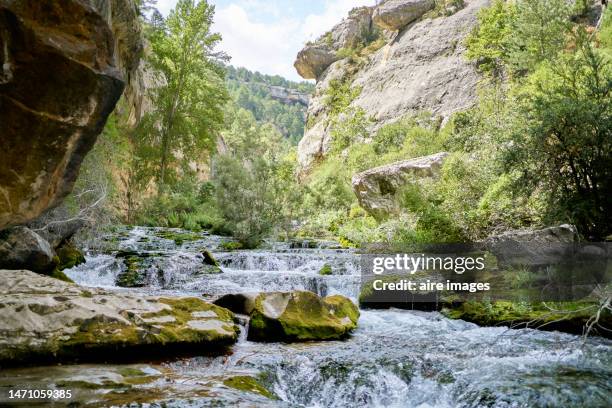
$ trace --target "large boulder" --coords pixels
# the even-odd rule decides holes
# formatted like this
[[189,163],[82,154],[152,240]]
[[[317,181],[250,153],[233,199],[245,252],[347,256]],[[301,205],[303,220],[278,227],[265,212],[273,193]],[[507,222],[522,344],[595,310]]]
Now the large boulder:
[[55,268],[56,264],[54,258],[55,254],[48,242],[39,235],[28,228],[24,227],[13,227],[0,232],[0,269],[29,269],[39,273],[49,273]]
[[294,65],[299,75],[306,79],[317,79],[322,74],[325,69],[335,61],[339,59],[336,54],[335,50],[328,46],[323,44],[311,44],[305,46],[298,54]]
[[61,201],[71,190],[84,157],[93,146],[107,119],[123,91],[125,77],[137,67],[141,48],[137,12],[134,0],[99,1],[95,0],[70,0],[55,2],[32,0],[17,1],[1,0],[0,5],[0,49],[4,50],[0,55],[0,126],[0,228],[29,221]]
[[368,127],[369,134],[374,134],[381,126],[395,122],[405,116],[427,111],[446,121],[454,113],[471,107],[475,102],[477,85],[481,78],[474,65],[465,58],[464,39],[476,24],[478,11],[488,5],[490,0],[469,0],[463,9],[450,16],[418,21],[403,30],[391,41],[358,64],[351,64],[349,58],[335,61],[317,77],[316,89],[310,102],[307,116],[309,125],[298,147],[298,156],[301,173],[307,174],[319,159],[325,157],[331,145],[332,132],[328,115],[329,109],[326,103],[331,78],[350,80],[352,88],[361,90],[351,104],[351,109],[362,109],[372,122]]
[[448,153],[441,152],[432,155],[401,161],[367,170],[356,174],[352,178],[352,187],[361,207],[378,219],[383,219],[389,215],[398,213],[400,209],[398,204],[397,193],[411,183],[417,183],[422,180],[436,178]]
[[349,299],[339,295],[330,296],[322,298],[311,292],[305,291],[296,291],[292,292],[275,292],[259,294],[255,299],[250,314],[250,321],[247,339],[257,341],[286,341],[330,340],[344,338],[356,327],[359,316],[359,310]]
[[495,255],[500,266],[506,267],[521,266],[534,267],[562,263],[568,260],[568,253],[573,253],[573,244],[578,242],[579,238],[576,228],[568,223],[536,230],[528,229],[507,231],[487,238],[484,243],[487,249]]
[[410,23],[419,18],[428,11],[434,8],[435,4],[435,0],[386,0],[375,8],[372,18],[374,23],[381,28],[394,31],[400,30]]
[[160,298],[114,293],[99,289],[85,288],[23,270],[11,271],[0,269],[0,364],[7,365],[29,362],[56,362],[64,360],[90,360],[102,357],[112,359],[133,359],[140,355],[149,358],[154,354],[164,355],[191,350],[201,353],[220,352],[237,340],[239,330],[230,311],[196,298]]
[[298,54],[294,65],[299,75],[306,79],[318,79],[327,68],[335,61],[341,59],[337,54],[338,50],[355,48],[365,40],[372,28],[371,19],[372,9],[369,7],[358,7],[350,11],[348,17],[343,20],[329,31],[315,41],[306,45]]

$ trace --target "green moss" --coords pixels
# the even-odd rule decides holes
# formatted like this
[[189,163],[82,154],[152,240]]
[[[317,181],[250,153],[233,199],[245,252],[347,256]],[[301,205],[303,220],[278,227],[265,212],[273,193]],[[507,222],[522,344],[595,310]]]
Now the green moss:
[[183,244],[184,242],[189,241],[196,241],[202,239],[202,234],[199,233],[189,232],[162,230],[155,233],[156,236],[162,238],[172,240],[179,246]]
[[[251,315],[249,334],[249,339],[264,341],[296,341],[319,340],[340,339],[348,335],[351,330],[355,328],[359,313],[355,305],[347,299],[339,295],[323,299],[311,292],[299,291],[286,295],[290,297],[284,311],[281,316],[275,319],[267,317],[263,311],[264,307],[263,303],[268,295],[264,294],[258,296],[255,302],[255,308]],[[345,317],[349,317],[350,323],[345,322]],[[354,310],[350,310],[351,305]]]
[[261,384],[259,382],[256,378],[249,376],[234,376],[223,381],[223,384],[228,387],[242,391],[254,393],[259,394],[267,398],[272,399],[277,399],[276,395],[271,392]]
[[72,244],[68,243],[59,248],[56,252],[58,256],[58,269],[61,270],[68,269],[78,265],[86,262],[85,258],[82,252],[78,249]]
[[147,375],[140,369],[139,369],[131,367],[125,367],[117,370],[116,371],[116,372],[125,377],[143,376]]
[[141,272],[143,265],[143,261],[142,257],[136,254],[126,254],[117,254],[117,258],[123,258],[123,262],[125,266],[125,270],[118,274],[116,280],[116,285],[122,287],[140,287],[144,285],[144,277]]
[[324,264],[317,274],[322,275],[332,275],[332,269],[330,265],[328,264]]
[[243,244],[239,242],[227,241],[229,242],[224,242],[220,244],[220,247],[225,250],[230,251],[239,250],[244,248]]
[[[460,319],[487,326],[506,325],[513,327],[528,327],[563,331],[573,333],[582,334],[583,329],[589,318],[596,312],[598,304],[593,302],[583,302],[540,303],[515,302],[499,300],[494,302],[482,301],[470,301],[455,305],[449,305],[442,310],[443,315],[453,319]],[[612,328],[612,314],[604,312],[600,320],[600,324],[607,329]]]
[[49,276],[53,278],[61,280],[66,282],[73,283],[75,282],[67,276],[60,270],[56,268],[52,272]]

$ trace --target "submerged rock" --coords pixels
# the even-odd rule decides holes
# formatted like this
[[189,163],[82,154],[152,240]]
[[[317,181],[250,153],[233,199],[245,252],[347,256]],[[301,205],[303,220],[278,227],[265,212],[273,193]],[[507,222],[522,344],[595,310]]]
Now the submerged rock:
[[219,353],[237,340],[239,329],[234,322],[234,314],[228,310],[195,298],[163,298],[113,293],[100,289],[88,289],[23,270],[10,271],[1,270],[0,278],[0,364],[14,365],[29,362],[55,362],[67,360],[113,360],[132,359],[140,357],[149,358],[154,355],[167,355],[188,351],[203,353]]
[[35,232],[26,227],[14,227],[0,232],[0,269],[28,269],[40,273],[50,273],[56,266],[55,254],[48,242]]
[[419,182],[419,180],[437,177],[444,161],[449,153],[441,152],[435,154],[394,163],[370,169],[354,175],[352,179],[352,187],[361,207],[379,220],[399,211],[399,206],[396,195],[402,188],[411,183]]
[[372,19],[375,24],[383,29],[395,31],[403,28],[408,24],[419,18],[428,11],[434,8],[435,4],[434,0],[386,0],[375,8]]
[[359,310],[348,298],[338,295],[322,298],[311,292],[305,291],[295,291],[293,292],[282,292],[262,293],[255,300],[254,308],[250,314],[251,318],[248,333],[248,339],[256,341],[287,341],[329,340],[345,338],[356,327],[359,316]]

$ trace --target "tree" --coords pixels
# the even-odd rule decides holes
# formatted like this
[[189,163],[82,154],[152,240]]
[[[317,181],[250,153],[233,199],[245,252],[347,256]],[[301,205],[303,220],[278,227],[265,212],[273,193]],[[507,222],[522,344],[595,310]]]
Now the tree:
[[158,193],[162,194],[173,173],[182,166],[183,170],[187,168],[186,164],[190,161],[201,160],[202,154],[214,150],[216,138],[223,123],[223,106],[228,98],[224,83],[224,70],[220,62],[220,55],[213,50],[221,39],[221,35],[210,32],[215,9],[205,1],[179,0],[175,9],[171,11],[162,28],[151,34],[151,44],[152,54],[149,61],[154,71],[158,73],[160,86],[153,90],[153,105],[155,109],[144,119],[143,128],[147,130],[145,139],[157,152],[157,168]]
[[567,54],[549,63],[544,63],[517,92],[517,107],[514,130],[506,146],[505,163],[523,174],[519,182],[523,187],[543,186],[550,192],[551,210],[575,223],[588,238],[602,239],[612,231],[612,68],[608,59],[591,45],[584,30],[577,34],[577,51],[573,54]]

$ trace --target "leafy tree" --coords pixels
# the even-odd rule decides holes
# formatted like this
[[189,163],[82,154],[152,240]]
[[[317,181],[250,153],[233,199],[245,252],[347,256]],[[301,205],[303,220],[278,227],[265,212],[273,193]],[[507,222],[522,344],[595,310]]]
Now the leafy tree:
[[593,238],[603,238],[612,231],[612,69],[609,59],[593,47],[584,31],[580,31],[577,37],[577,53],[564,55],[551,63],[544,63],[517,92],[517,110],[510,139],[506,144],[505,159],[508,166],[522,172],[519,185],[529,188],[544,186],[550,193],[552,215],[571,219],[586,236]]
[[225,74],[214,49],[221,39],[220,35],[210,32],[215,8],[205,1],[179,0],[175,9],[171,11],[162,29],[155,31],[151,36],[152,55],[149,61],[155,72],[159,74],[159,86],[153,90],[153,105],[155,109],[143,120],[144,138],[155,151],[158,186],[158,191],[161,195],[177,170],[189,171],[188,162],[200,159],[209,151],[213,150],[218,133],[223,123],[223,104],[228,99],[223,80]]

